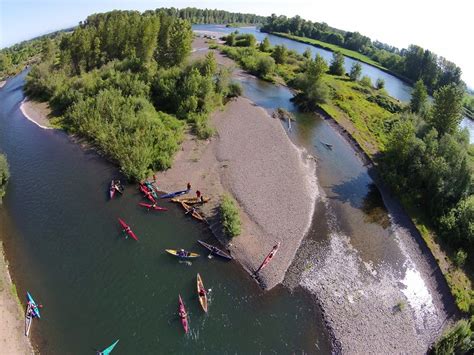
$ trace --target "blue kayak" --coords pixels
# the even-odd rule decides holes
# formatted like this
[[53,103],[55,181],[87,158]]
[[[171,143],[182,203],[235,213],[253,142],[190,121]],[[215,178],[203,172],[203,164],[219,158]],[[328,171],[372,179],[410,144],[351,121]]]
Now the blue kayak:
[[171,193],[165,194],[160,196],[160,199],[167,198],[173,198],[179,196],[180,196],[189,192],[191,190],[187,189],[189,190],[184,190]]
[[119,341],[120,340],[116,340],[114,343],[102,351],[97,354],[103,355],[107,355],[110,354]]
[[29,292],[27,292],[27,298],[31,305],[33,310],[34,310],[35,316],[38,316],[36,317],[40,318],[40,313],[38,305],[36,303]]

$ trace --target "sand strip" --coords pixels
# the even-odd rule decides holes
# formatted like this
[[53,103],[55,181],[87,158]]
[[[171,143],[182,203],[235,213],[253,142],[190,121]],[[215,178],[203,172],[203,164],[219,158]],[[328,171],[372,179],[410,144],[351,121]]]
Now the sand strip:
[[27,98],[25,98],[20,105],[20,109],[24,116],[29,120],[41,128],[46,129],[55,129],[51,125],[48,118],[51,112],[48,103],[42,102],[33,101]]

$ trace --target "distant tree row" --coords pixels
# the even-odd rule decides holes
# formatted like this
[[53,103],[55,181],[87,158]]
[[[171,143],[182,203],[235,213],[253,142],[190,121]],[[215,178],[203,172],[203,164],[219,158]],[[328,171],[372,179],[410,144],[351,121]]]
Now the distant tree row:
[[209,53],[206,58],[189,63],[186,60],[190,54],[192,35],[190,22],[170,15],[163,11],[148,11],[142,14],[135,11],[113,11],[109,13],[90,15],[74,32],[63,37],[58,47],[52,40],[42,47],[42,63],[33,67],[27,78],[25,87],[29,95],[44,100],[48,100],[57,117],[56,122],[69,131],[85,137],[97,146],[109,157],[118,163],[125,174],[132,179],[143,179],[153,170],[170,168],[174,154],[179,148],[185,126],[183,122],[188,122],[199,137],[205,138],[214,133],[206,121],[210,112],[230,97],[238,95],[240,89],[230,82],[228,71],[218,69],[213,53]]
[[449,84],[463,84],[461,80],[461,69],[453,63],[428,50],[412,44],[406,49],[400,50],[392,46],[376,41],[372,42],[369,37],[364,36],[357,32],[347,32],[330,27],[325,23],[307,21],[298,16],[290,18],[273,14],[267,20],[266,24],[262,27],[262,31],[271,32],[281,32],[328,42],[366,55],[392,71],[415,82],[421,79],[430,92]]
[[168,15],[186,20],[194,24],[250,24],[254,25],[266,23],[266,17],[253,14],[239,13],[235,13],[221,10],[201,9],[188,7],[183,9],[169,8],[161,8],[156,11],[165,11]]

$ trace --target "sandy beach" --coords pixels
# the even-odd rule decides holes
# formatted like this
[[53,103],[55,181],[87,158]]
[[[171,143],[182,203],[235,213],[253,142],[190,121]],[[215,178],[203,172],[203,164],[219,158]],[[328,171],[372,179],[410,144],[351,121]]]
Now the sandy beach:
[[0,89],[4,87],[6,83],[6,80],[2,80],[4,81],[0,81]]
[[43,102],[33,101],[27,98],[22,101],[20,108],[23,114],[26,118],[40,127],[44,129],[53,129],[50,123],[48,118],[51,111],[47,102]]
[[0,329],[0,353],[3,354],[13,355],[20,354],[34,354],[29,340],[24,336],[24,315],[12,291],[13,285],[8,270],[8,265],[4,257],[3,248],[2,244],[0,242],[0,312],[1,316]]

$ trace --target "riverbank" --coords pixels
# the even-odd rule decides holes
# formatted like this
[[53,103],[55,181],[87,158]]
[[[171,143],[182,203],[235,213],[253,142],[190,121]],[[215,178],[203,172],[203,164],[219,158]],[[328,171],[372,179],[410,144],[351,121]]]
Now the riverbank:
[[333,52],[338,51],[342,53],[345,56],[359,61],[383,71],[397,78],[410,85],[413,85],[413,82],[407,78],[392,71],[373,60],[365,55],[339,46],[309,38],[296,36],[284,33],[276,32],[269,32],[270,34],[284,38],[290,39],[302,43],[307,44],[323,49]]
[[46,129],[52,129],[54,128],[51,124],[48,118],[51,114],[51,110],[47,102],[41,102],[35,101],[25,98],[22,102],[20,108],[21,111],[26,118],[41,128]]
[[0,241],[0,312],[1,316],[0,329],[0,348],[2,354],[33,354],[34,352],[31,344],[28,339],[24,334],[24,316],[18,302],[18,297],[16,293],[16,289],[11,279],[5,257],[2,243]]

